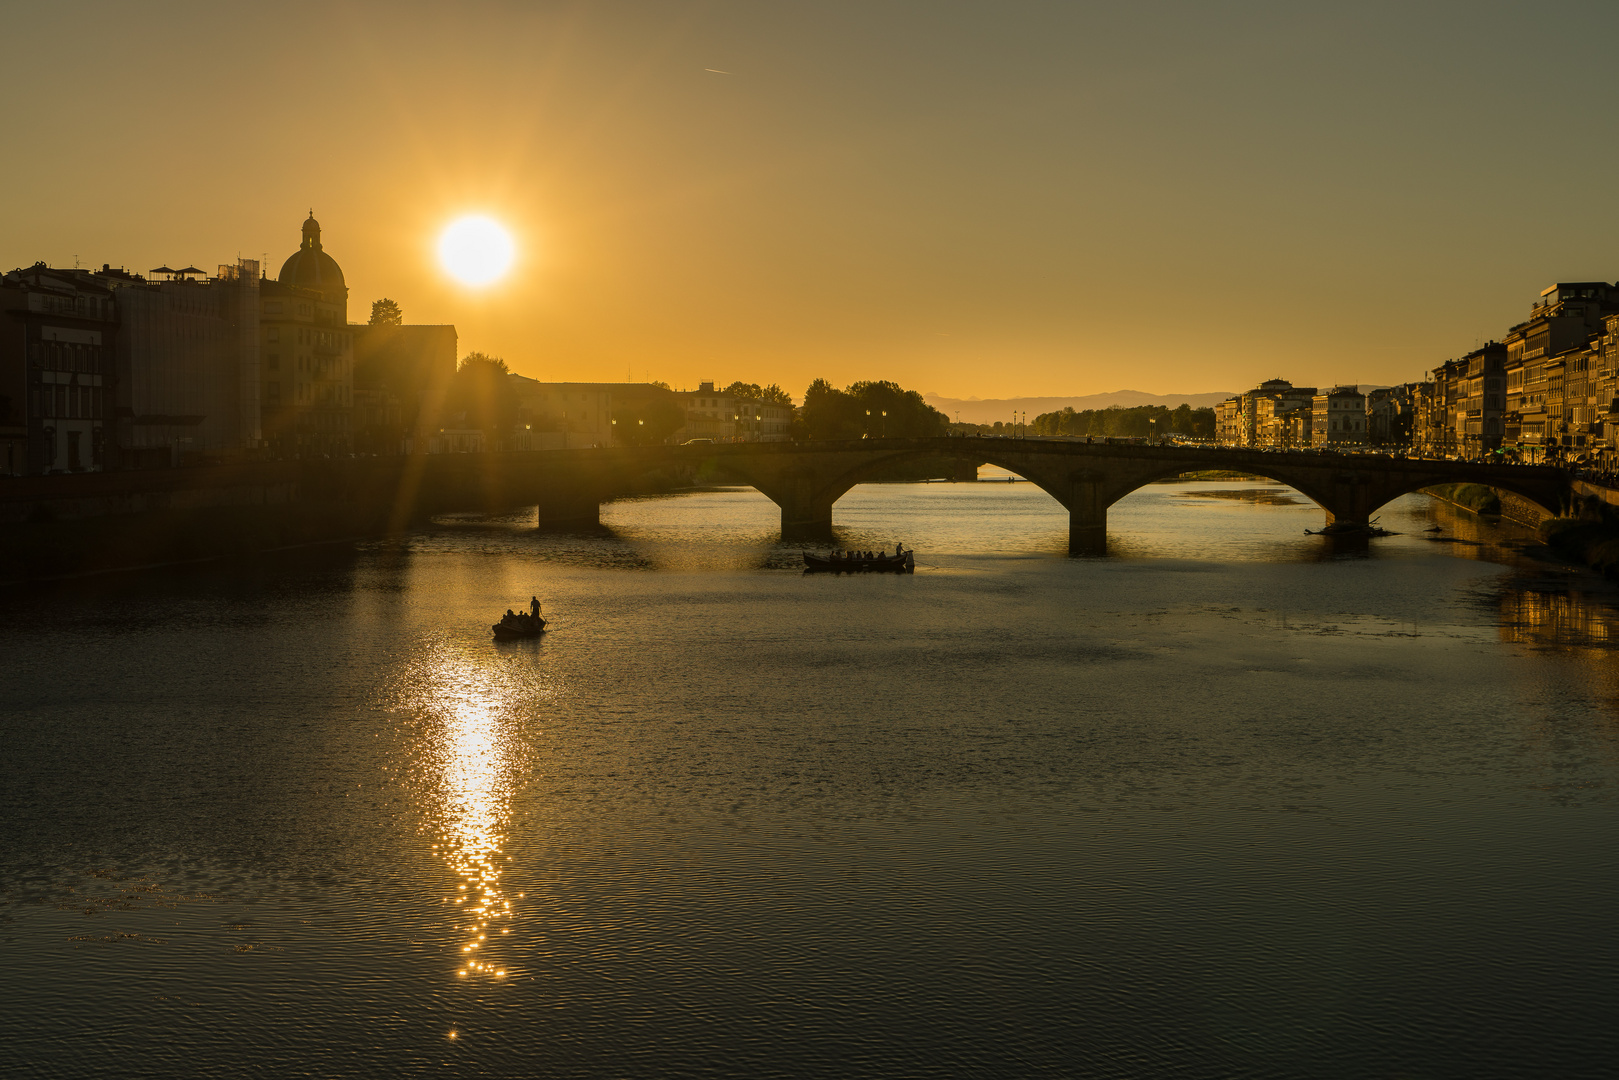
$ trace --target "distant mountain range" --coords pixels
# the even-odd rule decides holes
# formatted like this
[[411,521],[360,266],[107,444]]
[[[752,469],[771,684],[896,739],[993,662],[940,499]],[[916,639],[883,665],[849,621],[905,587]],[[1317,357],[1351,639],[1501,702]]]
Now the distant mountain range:
[[952,399],[929,392],[923,395],[926,402],[944,413],[951,419],[969,423],[985,424],[1009,421],[1014,410],[1020,413],[1026,412],[1031,420],[1038,414],[1058,411],[1070,407],[1078,411],[1116,406],[1125,407],[1160,405],[1172,409],[1184,403],[1196,408],[1208,407],[1236,395],[1229,392],[1218,392],[1172,395],[1161,395],[1129,390],[1070,397],[1034,397],[1003,399]]

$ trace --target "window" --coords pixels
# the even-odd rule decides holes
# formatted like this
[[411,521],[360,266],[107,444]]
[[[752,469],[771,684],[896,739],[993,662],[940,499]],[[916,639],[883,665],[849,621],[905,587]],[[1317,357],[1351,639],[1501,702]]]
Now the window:
[[267,382],[266,391],[266,399],[269,404],[273,406],[278,406],[280,402],[280,384],[276,381]]
[[279,353],[271,353],[267,355],[267,369],[274,371],[279,370]]
[[266,331],[266,341],[269,343],[279,343],[280,340],[279,327],[269,327]]

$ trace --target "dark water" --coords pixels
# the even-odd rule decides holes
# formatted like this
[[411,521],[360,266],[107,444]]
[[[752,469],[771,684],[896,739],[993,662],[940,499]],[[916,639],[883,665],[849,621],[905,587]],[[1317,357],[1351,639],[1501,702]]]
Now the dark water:
[[[1149,487],[1113,509],[1112,559],[1065,559],[1065,515],[1030,484],[862,486],[837,506],[846,546],[908,543],[923,552],[915,577],[804,577],[774,536],[775,508],[747,490],[612,505],[603,537],[536,536],[520,521],[448,521],[401,544],[315,552],[1,595],[0,1073],[22,1076],[580,1076],[1590,1077],[1615,1075],[1619,998],[1619,686],[1615,602],[1593,578],[1520,559],[1502,533],[1413,495],[1383,512],[1403,535],[1348,548],[1302,534],[1321,514],[1274,485],[1223,482]],[[543,643],[490,644],[487,623],[538,591],[555,623]]]

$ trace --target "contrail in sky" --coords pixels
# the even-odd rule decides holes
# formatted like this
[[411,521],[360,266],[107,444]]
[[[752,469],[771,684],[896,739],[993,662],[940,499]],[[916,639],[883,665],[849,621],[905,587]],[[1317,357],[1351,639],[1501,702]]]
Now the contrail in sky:
[[717,69],[706,68],[703,70],[714,73],[730,75],[734,73],[728,71],[724,71]]

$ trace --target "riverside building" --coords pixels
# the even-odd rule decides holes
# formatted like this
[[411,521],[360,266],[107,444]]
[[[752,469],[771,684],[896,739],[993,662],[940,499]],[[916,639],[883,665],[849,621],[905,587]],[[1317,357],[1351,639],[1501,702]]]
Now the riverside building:
[[258,315],[260,263],[243,259],[234,265],[220,265],[216,276],[208,279],[200,269],[159,267],[144,277],[105,265],[92,276],[115,292],[120,326],[116,351],[116,459],[118,468],[157,468],[238,458],[256,452],[261,445],[259,388]]
[[301,247],[284,262],[276,280],[260,282],[261,395],[264,439],[272,455],[279,457],[343,456],[352,452],[353,370],[353,333],[347,322],[348,291],[340,266],[323,248],[320,226],[312,213],[303,224]]
[[692,439],[711,439],[718,442],[755,441],[787,441],[793,413],[791,406],[739,397],[717,389],[713,382],[702,382],[696,391],[677,392],[676,396],[685,413],[685,423],[676,436],[677,441]]
[[454,324],[420,325],[378,323],[350,325],[347,330],[352,342],[353,374],[351,429],[355,451],[375,455],[407,454],[426,447],[436,433],[447,391],[456,370],[459,338]]
[[53,268],[40,263],[0,277],[0,473],[18,475],[104,471],[110,464],[113,446],[109,436],[116,384],[114,353],[118,337],[117,308],[113,291],[82,270]]
[[1312,401],[1312,422],[1311,445],[1316,446],[1347,444],[1363,444],[1366,440],[1365,396],[1355,386],[1341,386],[1315,395]]

